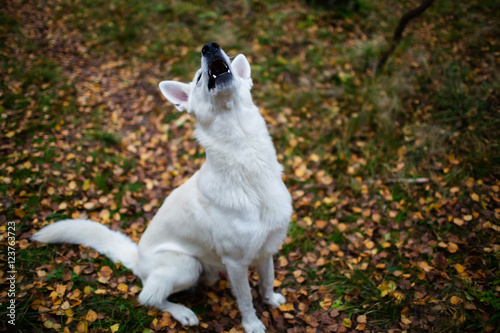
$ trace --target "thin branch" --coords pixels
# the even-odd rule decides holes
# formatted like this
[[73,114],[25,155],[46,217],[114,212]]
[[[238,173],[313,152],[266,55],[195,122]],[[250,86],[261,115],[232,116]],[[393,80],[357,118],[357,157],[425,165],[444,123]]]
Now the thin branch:
[[381,71],[389,57],[393,53],[395,49],[399,44],[402,38],[402,34],[408,23],[413,19],[421,15],[427,8],[431,6],[434,0],[423,0],[420,6],[404,14],[400,20],[398,25],[394,33],[390,47],[385,53],[383,53],[379,59],[376,69],[378,73]]

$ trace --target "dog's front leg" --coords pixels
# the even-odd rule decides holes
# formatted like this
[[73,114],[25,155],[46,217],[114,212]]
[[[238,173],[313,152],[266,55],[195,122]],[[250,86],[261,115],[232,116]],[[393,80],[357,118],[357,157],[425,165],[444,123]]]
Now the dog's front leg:
[[266,303],[272,306],[271,307],[275,308],[282,304],[284,304],[286,301],[285,297],[279,293],[274,293],[274,266],[272,256],[268,257],[270,258],[264,260],[257,264],[257,269],[259,276],[259,287],[261,295]]
[[227,260],[225,262],[229,279],[231,283],[233,292],[236,298],[242,317],[242,324],[246,333],[265,333],[266,329],[263,323],[257,318],[253,304],[249,281],[248,280],[248,266],[244,266],[233,260]]

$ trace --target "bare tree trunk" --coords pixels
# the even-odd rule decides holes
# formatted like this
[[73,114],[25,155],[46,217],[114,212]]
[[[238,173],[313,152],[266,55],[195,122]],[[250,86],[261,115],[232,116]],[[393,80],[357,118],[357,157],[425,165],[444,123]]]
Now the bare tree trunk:
[[389,49],[381,55],[377,64],[376,70],[379,74],[386,62],[388,58],[394,51],[400,42],[402,38],[402,34],[407,25],[409,21],[421,15],[427,8],[431,6],[434,0],[422,0],[421,5],[418,7],[404,14],[400,20],[398,25],[394,33],[391,44]]

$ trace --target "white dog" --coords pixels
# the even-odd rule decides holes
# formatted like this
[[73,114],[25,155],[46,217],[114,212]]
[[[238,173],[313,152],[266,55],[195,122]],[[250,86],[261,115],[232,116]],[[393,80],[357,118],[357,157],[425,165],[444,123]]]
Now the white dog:
[[238,55],[232,62],[217,43],[208,43],[202,49],[201,67],[190,84],[164,80],[159,86],[162,93],[178,110],[193,113],[197,121],[195,136],[206,151],[206,162],[196,174],[169,195],[144,233],[138,245],[121,232],[113,231],[98,223],[86,220],[65,220],[45,227],[32,237],[35,241],[81,244],[88,246],[131,269],[142,281],[143,287],[138,300],[143,304],[167,311],[183,325],[195,325],[199,323],[197,316],[187,307],[170,302],[166,299],[170,294],[190,288],[201,279],[214,283],[222,271],[228,276],[242,316],[242,324],[247,333],[265,333],[265,327],[255,314],[248,277],[249,266],[255,266],[258,272],[260,292],[265,302],[276,308],[286,301],[282,295],[273,291],[274,271],[272,255],[277,252],[286,234],[292,211],[290,195],[281,178],[282,170],[264,120],[252,100],[250,90],[252,86],[250,65],[244,55]]

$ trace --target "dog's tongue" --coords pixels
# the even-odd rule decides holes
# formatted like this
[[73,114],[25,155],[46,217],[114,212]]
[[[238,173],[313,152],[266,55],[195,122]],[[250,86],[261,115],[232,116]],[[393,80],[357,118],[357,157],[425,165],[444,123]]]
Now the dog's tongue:
[[218,60],[214,60],[210,67],[210,71],[212,76],[219,76],[220,74],[227,73],[229,69],[225,62],[221,59],[216,59]]

